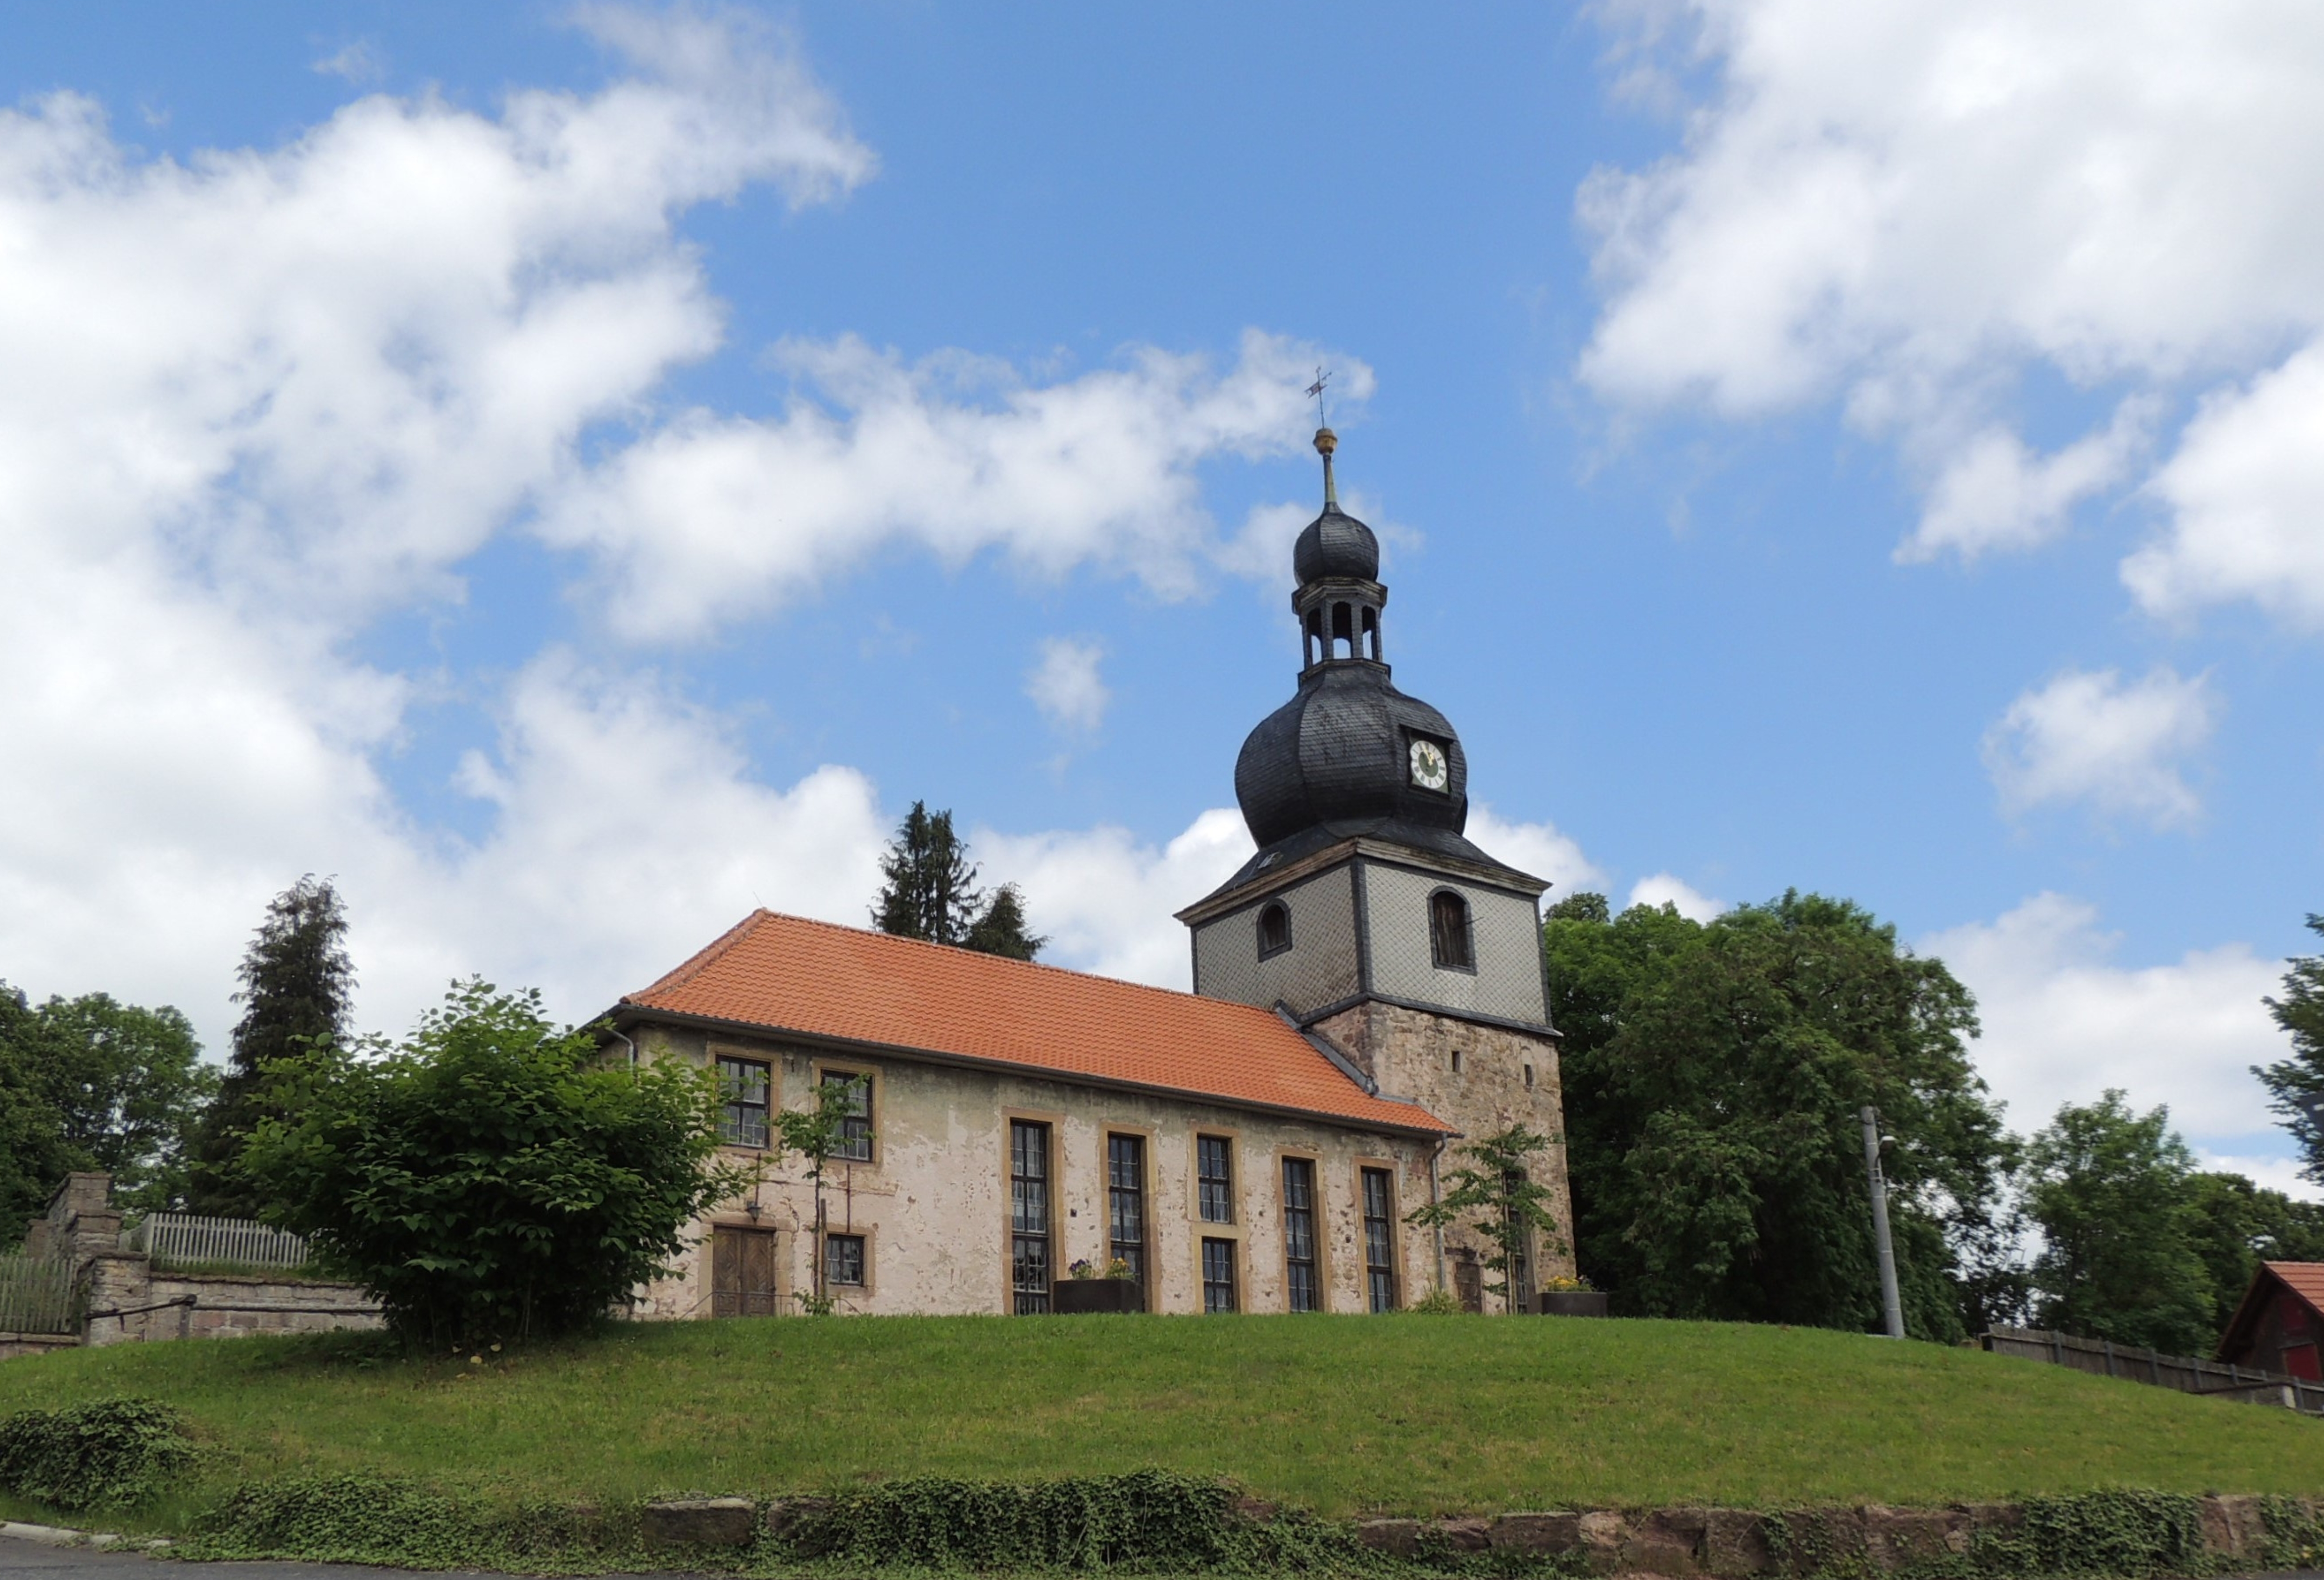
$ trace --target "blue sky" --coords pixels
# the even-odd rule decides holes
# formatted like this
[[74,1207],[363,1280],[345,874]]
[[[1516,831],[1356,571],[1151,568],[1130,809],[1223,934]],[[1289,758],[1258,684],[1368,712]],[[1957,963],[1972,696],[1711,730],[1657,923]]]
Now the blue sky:
[[2315,710],[2324,613],[2324,289],[2312,280],[2324,138],[2318,21],[2289,4],[2195,21],[2162,4],[2024,19],[2006,6],[1745,0],[1593,8],[1320,6],[1026,13],[880,1],[788,10],[339,5],[83,6],[0,19],[14,116],[0,129],[1,336],[23,377],[0,408],[0,496],[23,590],[0,722],[41,772],[2,789],[0,972],[31,988],[177,1001],[219,1043],[234,960],[265,897],[307,869],[341,877],[374,1024],[397,1029],[455,971],[540,984],[576,1016],[656,976],[755,904],[860,921],[880,837],[915,796],[953,807],[1070,964],[1183,983],[1185,947],[1169,916],[1240,860],[1230,776],[1240,737],[1291,688],[1287,540],[1318,497],[1305,377],[1333,367],[1342,487],[1387,539],[1388,657],[1463,732],[1488,847],[1555,880],[1710,909],[1801,886],[1852,896],[1954,963],[1987,1006],[1981,1063],[2021,1127],[2111,1084],[2172,1108],[2203,1149],[2282,1183],[2286,1149],[2243,1068],[2279,1046],[2259,1005],[2324,894]]

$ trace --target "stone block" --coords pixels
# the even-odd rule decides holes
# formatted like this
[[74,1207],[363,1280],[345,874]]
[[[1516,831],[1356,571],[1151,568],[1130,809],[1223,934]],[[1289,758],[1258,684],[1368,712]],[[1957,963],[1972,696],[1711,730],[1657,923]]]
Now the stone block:
[[2024,1528],[2024,1513],[2022,1506],[2014,1502],[1973,1502],[1953,1505],[1953,1511],[1961,1516],[1969,1532],[1979,1534],[1990,1532],[2006,1534]]
[[1485,1552],[1490,1546],[1490,1522],[1484,1519],[1466,1518],[1446,1520],[1436,1522],[1431,1531],[1434,1544],[1443,1549],[1460,1553]]
[[1488,1532],[1489,1543],[1493,1549],[1536,1554],[1563,1554],[1582,1545],[1581,1522],[1582,1516],[1574,1512],[1544,1512],[1522,1511],[1503,1514],[1491,1520]]
[[1679,1507],[1648,1511],[1633,1523],[1628,1539],[1622,1548],[1621,1568],[1637,1573],[1669,1576],[1688,1576],[1701,1573],[1708,1527],[1708,1511],[1701,1508]]
[[830,1511],[831,1500],[822,1497],[802,1496],[777,1500],[770,1502],[765,1511],[764,1527],[770,1537],[783,1538],[795,1534],[803,1527],[823,1518]]
[[1867,1554],[1877,1567],[1894,1570],[1966,1550],[1968,1544],[1968,1521],[1952,1510],[1900,1509],[1871,1504],[1863,1510]]
[[1706,1511],[1702,1555],[1702,1566],[1714,1575],[1728,1576],[1762,1574],[1777,1566],[1767,1537],[1764,1515],[1750,1511],[1714,1509]]
[[1612,1573],[1620,1568],[1629,1533],[1628,1523],[1618,1512],[1609,1511],[1594,1511],[1582,1513],[1577,1523],[1581,1547],[1592,1570],[1603,1574]]
[[1399,1557],[1414,1557],[1418,1552],[1422,1521],[1407,1519],[1379,1519],[1361,1521],[1356,1527],[1357,1539],[1366,1547]]
[[1860,1566],[1868,1561],[1864,1513],[1860,1510],[1840,1508],[1794,1511],[1772,1517],[1781,1521],[1784,1536],[1784,1567],[1794,1573],[1811,1574],[1828,1568]]
[[752,1501],[739,1498],[672,1500],[650,1503],[641,1511],[641,1536],[650,1546],[742,1546],[752,1540],[758,1513]]
[[2229,1556],[2256,1555],[2263,1550],[2268,1539],[2257,1496],[2209,1496],[2199,1500],[2199,1515],[2204,1548],[2209,1552]]

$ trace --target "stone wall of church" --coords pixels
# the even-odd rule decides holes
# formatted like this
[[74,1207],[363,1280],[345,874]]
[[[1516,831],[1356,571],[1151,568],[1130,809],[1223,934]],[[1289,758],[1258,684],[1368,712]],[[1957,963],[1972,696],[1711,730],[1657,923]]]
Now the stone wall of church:
[[[1352,865],[1342,864],[1281,890],[1257,896],[1250,904],[1200,925],[1193,933],[1195,991],[1207,997],[1268,1007],[1281,1002],[1300,1015],[1350,998],[1358,991],[1360,978]],[[1257,925],[1260,905],[1275,899],[1286,904],[1291,928],[1291,948],[1263,960],[1259,954]]]
[[[1369,1001],[1316,1024],[1314,1027],[1374,1074],[1382,1095],[1416,1102],[1472,1138],[1493,1134],[1518,1123],[1559,1141],[1544,1153],[1532,1177],[1552,1191],[1551,1206],[1561,1225],[1554,1242],[1536,1246],[1536,1278],[1573,1274],[1572,1209],[1563,1142],[1563,1124],[1556,1038],[1550,1034],[1523,1032]],[[1448,1252],[1455,1261],[1483,1254],[1484,1242],[1468,1231],[1447,1231]],[[1457,1140],[1441,1167],[1458,1166]]]
[[[841,1310],[876,1314],[992,1314],[1010,1311],[1009,1122],[1013,1116],[1051,1125],[1055,1263],[1060,1276],[1074,1260],[1107,1258],[1107,1137],[1131,1134],[1143,1139],[1151,1305],[1164,1313],[1202,1311],[1201,1241],[1220,1238],[1235,1245],[1240,1309],[1261,1313],[1287,1309],[1281,1180],[1286,1155],[1312,1160],[1316,1181],[1320,1278],[1328,1311],[1367,1309],[1360,1170],[1384,1168],[1393,1174],[1399,1303],[1425,1294],[1435,1281],[1432,1236],[1401,1223],[1402,1215],[1428,1199],[1431,1142],[1166,1097],[896,1058],[842,1057],[802,1046],[646,1025],[634,1032],[643,1057],[705,1061],[721,1055],[768,1062],[783,1107],[805,1108],[824,1070],[867,1073],[872,1083],[873,1158],[868,1162],[831,1164],[824,1206],[829,1231],[865,1236],[865,1284],[832,1290]],[[717,1227],[775,1233],[775,1309],[797,1310],[796,1294],[814,1288],[815,1203],[799,1158],[738,1146],[726,1154],[761,1173],[755,1190],[705,1216],[674,1275],[641,1291],[640,1316],[677,1319],[714,1315],[711,1238]],[[1234,1158],[1234,1223],[1202,1221],[1195,1190],[1196,1135],[1228,1136]]]

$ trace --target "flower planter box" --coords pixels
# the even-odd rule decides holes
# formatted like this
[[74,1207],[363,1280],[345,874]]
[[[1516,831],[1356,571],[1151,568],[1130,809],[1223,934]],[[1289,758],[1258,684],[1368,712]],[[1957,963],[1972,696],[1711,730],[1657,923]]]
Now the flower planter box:
[[1052,1309],[1058,1314],[1137,1313],[1145,1310],[1140,1287],[1136,1281],[1128,1279],[1065,1279],[1052,1285]]
[[1602,1318],[1609,1315],[1609,1297],[1608,1292],[1591,1291],[1540,1291],[1538,1308],[1541,1314]]

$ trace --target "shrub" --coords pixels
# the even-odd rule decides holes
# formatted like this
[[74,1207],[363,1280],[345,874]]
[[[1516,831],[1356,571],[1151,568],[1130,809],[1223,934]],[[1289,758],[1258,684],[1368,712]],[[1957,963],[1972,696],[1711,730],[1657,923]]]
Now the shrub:
[[182,1432],[179,1416],[167,1406],[150,1400],[115,1398],[51,1410],[25,1410],[0,1421],[0,1489],[69,1511],[134,1504],[153,1494],[193,1461],[194,1447]]
[[504,996],[481,980],[457,985],[400,1048],[318,1044],[310,1057],[270,1067],[269,1107],[280,1116],[261,1122],[240,1164],[273,1203],[270,1220],[306,1235],[327,1262],[363,1281],[382,1301],[388,1325],[407,1341],[434,1346],[563,1333],[591,1324],[658,1273],[683,1245],[683,1230],[706,1205],[748,1185],[739,1170],[715,1164],[716,1089],[706,1071],[670,1061],[637,1068],[604,1062],[586,1029],[558,1030],[542,1016],[538,992]]

